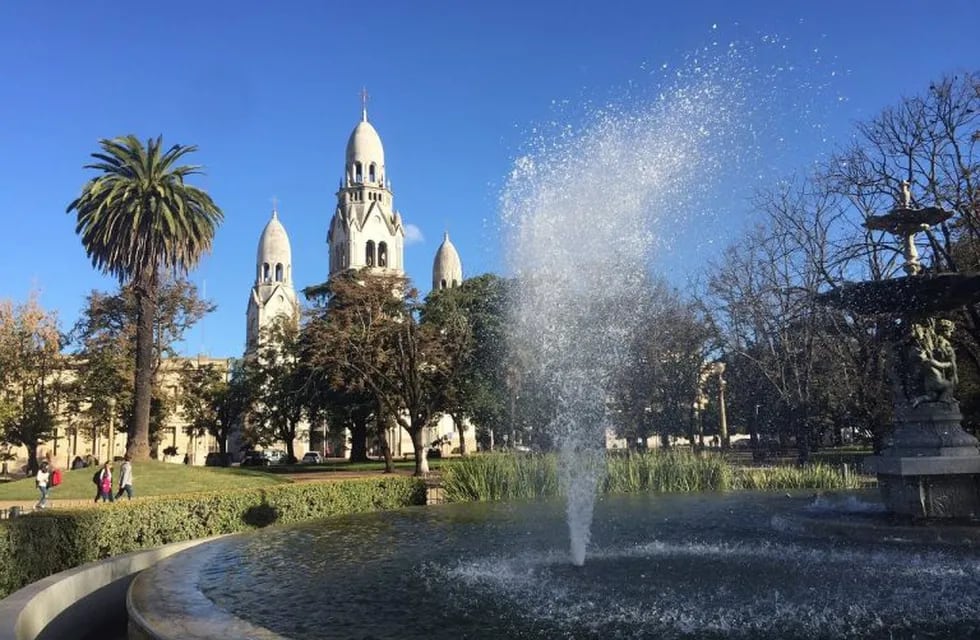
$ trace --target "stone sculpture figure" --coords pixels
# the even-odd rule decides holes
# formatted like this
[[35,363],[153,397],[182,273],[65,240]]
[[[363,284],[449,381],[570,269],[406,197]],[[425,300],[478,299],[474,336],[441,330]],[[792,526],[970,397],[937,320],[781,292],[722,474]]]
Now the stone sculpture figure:
[[953,402],[953,389],[957,379],[957,374],[954,350],[949,340],[953,323],[945,320],[941,323],[941,329],[937,331],[935,319],[929,319],[912,323],[911,330],[912,339],[908,347],[908,356],[915,384],[911,402],[912,407],[916,407],[925,402]]

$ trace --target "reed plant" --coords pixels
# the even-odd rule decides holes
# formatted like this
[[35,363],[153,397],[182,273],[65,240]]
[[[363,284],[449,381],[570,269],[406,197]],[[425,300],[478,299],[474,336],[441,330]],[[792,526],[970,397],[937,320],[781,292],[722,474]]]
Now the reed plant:
[[455,464],[447,466],[442,476],[442,486],[445,499],[450,502],[507,500],[512,499],[532,499],[556,496],[559,492],[556,456],[531,454],[514,455],[498,453],[467,457]]
[[818,463],[798,467],[794,466],[780,466],[755,468],[743,467],[735,469],[732,488],[748,490],[771,490],[816,489],[837,490],[861,488],[866,482],[860,475],[843,473],[839,467]]
[[607,474],[604,488],[607,493],[661,492],[722,491],[731,487],[732,468],[718,455],[707,454],[699,456],[685,451],[657,451],[626,455],[610,455],[607,459]]
[[[605,493],[690,492],[740,490],[845,489],[860,488],[865,482],[861,476],[843,474],[837,467],[818,463],[802,467],[786,466],[751,468],[733,466],[720,455],[709,453],[697,455],[687,451],[652,451],[641,453],[607,455],[607,474],[600,489]],[[525,454],[515,455],[494,453],[468,457],[446,467],[442,476],[442,485],[445,499],[450,502],[548,498],[560,495],[556,454]]]

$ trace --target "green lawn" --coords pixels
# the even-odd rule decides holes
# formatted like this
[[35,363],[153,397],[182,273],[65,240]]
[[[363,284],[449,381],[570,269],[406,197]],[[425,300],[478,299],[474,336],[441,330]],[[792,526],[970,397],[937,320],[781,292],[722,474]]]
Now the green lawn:
[[[133,463],[134,489],[137,496],[147,496],[244,488],[290,482],[288,479],[248,469],[189,466],[152,461]],[[95,486],[92,480],[95,469],[91,467],[73,471],[63,471],[63,483],[52,489],[48,499],[75,499],[94,498]],[[0,500],[37,500],[38,494],[33,477],[0,485]],[[118,470],[121,463],[115,463],[113,467],[113,490],[118,490]]]

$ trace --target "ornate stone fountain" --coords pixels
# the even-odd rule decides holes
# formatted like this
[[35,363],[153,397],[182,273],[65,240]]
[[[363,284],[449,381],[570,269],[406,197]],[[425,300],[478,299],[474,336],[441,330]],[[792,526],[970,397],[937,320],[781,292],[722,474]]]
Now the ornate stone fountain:
[[915,234],[948,219],[953,214],[936,207],[912,208],[909,184],[903,181],[901,203],[889,213],[869,218],[864,225],[869,229],[885,231],[902,238],[906,276],[887,280],[850,284],[818,296],[819,302],[861,314],[890,314],[899,318],[890,325],[888,373],[893,395],[895,425],[879,455],[866,459],[864,468],[875,473],[886,508],[893,513],[922,518],[980,518],[980,452],[977,439],[962,430],[959,404],[953,395],[958,378],[955,354],[950,339],[954,324],[939,315],[980,299],[980,275],[958,273],[924,274],[915,247]]

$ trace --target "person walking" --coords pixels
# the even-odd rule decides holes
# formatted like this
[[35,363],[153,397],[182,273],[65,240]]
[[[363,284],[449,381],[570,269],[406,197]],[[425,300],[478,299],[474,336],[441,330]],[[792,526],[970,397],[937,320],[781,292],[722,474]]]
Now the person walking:
[[98,471],[93,479],[96,483],[98,492],[95,499],[96,504],[101,497],[103,502],[114,502],[112,490],[112,478],[111,463],[107,460],[99,471]]
[[49,489],[50,477],[49,467],[47,462],[42,462],[36,475],[36,485],[40,494],[39,500],[35,507],[37,509],[43,509],[47,508],[47,497]]
[[133,477],[131,461],[131,456],[126,454],[120,470],[119,490],[114,498],[120,498],[125,493],[128,499],[132,500],[133,494]]

